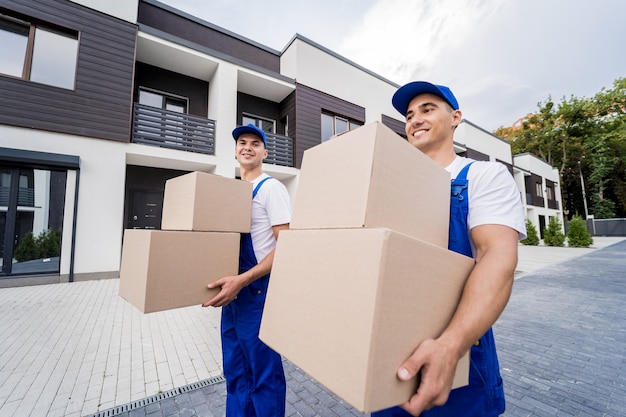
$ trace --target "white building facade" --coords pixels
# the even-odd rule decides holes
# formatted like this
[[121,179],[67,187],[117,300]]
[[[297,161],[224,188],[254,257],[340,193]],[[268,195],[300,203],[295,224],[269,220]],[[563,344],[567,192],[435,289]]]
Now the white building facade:
[[[254,123],[268,132],[269,155],[263,169],[283,182],[294,196],[303,152],[336,134],[378,120],[403,136],[405,123],[389,102],[398,85],[297,34],[282,51],[276,51],[153,0],[106,2],[91,0],[1,0],[0,42],[12,42],[16,49],[6,65],[0,66],[0,235],[2,242],[0,287],[118,277],[124,228],[159,228],[165,180],[196,170],[236,178],[238,171],[231,132],[236,125]],[[531,156],[512,157],[509,144],[465,120],[456,133],[457,151],[480,160],[486,158],[506,163],[517,182],[529,217],[540,227],[541,217],[560,216],[560,195],[554,170]],[[60,233],[56,252],[22,257],[28,233],[37,238],[50,229]],[[48,50],[76,57],[54,71],[65,75],[58,79],[45,70],[56,63],[46,56],[44,46],[31,33],[44,32],[49,38]],[[551,185],[556,207],[538,205],[540,188],[528,191],[526,178],[540,176],[543,194]]]

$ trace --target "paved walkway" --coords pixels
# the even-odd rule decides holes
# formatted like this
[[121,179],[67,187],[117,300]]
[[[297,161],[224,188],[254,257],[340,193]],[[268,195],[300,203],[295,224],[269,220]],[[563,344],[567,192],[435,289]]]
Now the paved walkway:
[[[219,310],[193,307],[143,315],[118,296],[118,279],[0,289],[0,416],[154,416],[223,416],[224,391],[219,343]],[[495,326],[509,403],[506,416],[626,416],[626,336],[623,323],[626,316],[626,240],[599,237],[591,249],[520,246],[520,258],[514,294],[504,314]],[[287,416],[362,416],[321,387],[289,362],[285,362],[288,383]]]

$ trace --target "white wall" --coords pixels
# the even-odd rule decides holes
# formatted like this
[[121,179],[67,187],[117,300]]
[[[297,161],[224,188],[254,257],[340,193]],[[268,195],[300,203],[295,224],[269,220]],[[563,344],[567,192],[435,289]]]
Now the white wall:
[[463,121],[456,129],[454,137],[455,142],[483,153],[489,155],[491,161],[501,160],[512,165],[511,148],[509,143],[465,121]]
[[300,39],[295,39],[290,46],[286,49],[281,57],[281,74],[296,79],[297,82],[366,108],[366,122],[381,121],[381,113],[402,120],[402,116],[391,106],[391,98],[397,88],[394,84],[382,80]]

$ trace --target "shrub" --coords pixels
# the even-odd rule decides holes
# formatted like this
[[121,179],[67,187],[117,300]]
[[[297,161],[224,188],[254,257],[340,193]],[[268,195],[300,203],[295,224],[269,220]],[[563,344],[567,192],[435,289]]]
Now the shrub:
[[41,258],[47,258],[52,257],[59,256],[60,252],[60,243],[61,233],[59,229],[48,229],[41,232],[35,240],[40,251],[39,256]]
[[19,246],[15,249],[14,258],[19,262],[21,262],[39,258],[39,249],[36,242],[32,232],[27,232],[22,239],[22,241]]
[[43,231],[35,238],[31,231],[25,234],[20,244],[15,250],[14,257],[18,262],[22,262],[30,260],[37,259],[59,256],[60,250],[61,231],[58,229],[48,229]]
[[526,238],[520,241],[523,245],[531,245],[535,246],[538,245],[540,240],[538,236],[537,230],[531,221],[527,218],[526,220],[526,224],[527,236]]
[[586,228],[586,221],[579,216],[575,216],[570,220],[569,224],[567,237],[568,245],[574,247],[588,247],[593,244],[593,239],[591,235]]
[[551,216],[547,227],[544,234],[544,243],[548,246],[556,246],[560,247],[564,246],[565,240],[565,236],[562,230],[561,224],[559,220],[556,216]]

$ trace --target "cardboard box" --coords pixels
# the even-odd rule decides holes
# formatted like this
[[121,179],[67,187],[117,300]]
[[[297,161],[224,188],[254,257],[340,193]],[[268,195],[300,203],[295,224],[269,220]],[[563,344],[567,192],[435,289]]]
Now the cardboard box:
[[248,233],[250,229],[252,198],[252,184],[248,182],[201,172],[193,172],[166,181],[163,206],[161,230],[231,232]]
[[347,228],[362,227],[386,227],[447,249],[450,194],[450,174],[390,129],[378,122],[373,122],[341,135],[304,152],[290,228],[295,229]]
[[[449,322],[458,304],[464,284],[474,264],[473,259],[384,228],[364,228],[360,229],[282,230],[277,247],[259,336],[263,341],[355,408],[362,412],[370,412],[404,403],[416,390],[418,381],[401,382],[396,375],[398,368],[423,339],[438,337]],[[467,385],[469,376],[469,354],[459,362],[453,387]]]
[[210,290],[206,288],[207,284],[220,278],[238,273],[238,267],[240,235],[236,233],[170,231],[135,229],[126,229],[124,235],[120,275],[119,295],[143,312],[147,313],[201,304],[218,294],[218,289]]

